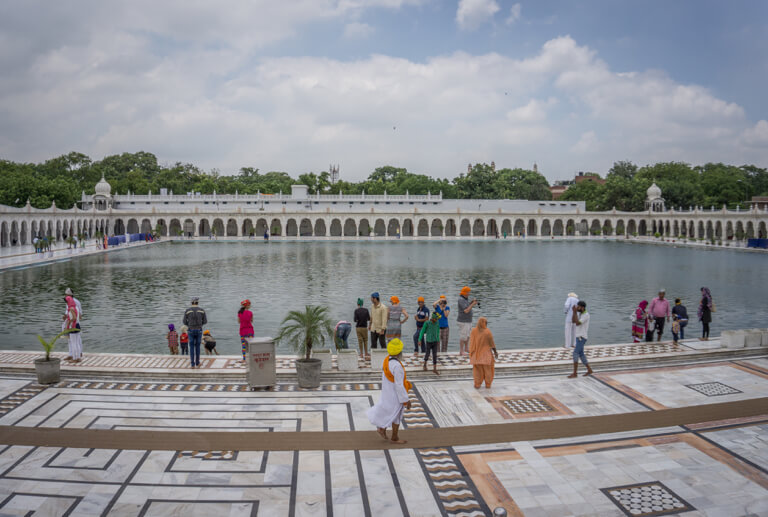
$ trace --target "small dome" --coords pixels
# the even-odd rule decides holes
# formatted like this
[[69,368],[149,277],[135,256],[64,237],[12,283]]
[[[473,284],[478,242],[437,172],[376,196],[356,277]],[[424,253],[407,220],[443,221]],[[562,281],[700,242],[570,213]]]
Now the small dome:
[[111,187],[109,183],[105,179],[103,174],[101,180],[96,184],[95,189],[95,195],[99,195],[107,197],[111,196]]
[[654,183],[648,188],[647,193],[647,199],[651,200],[661,198],[661,193],[662,195],[661,189]]

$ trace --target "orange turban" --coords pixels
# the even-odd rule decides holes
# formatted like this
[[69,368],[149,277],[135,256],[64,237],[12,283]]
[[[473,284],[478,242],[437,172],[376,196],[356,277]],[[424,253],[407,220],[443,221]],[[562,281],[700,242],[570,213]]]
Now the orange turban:
[[396,296],[392,296],[390,299],[390,302],[394,304],[399,304],[400,299]]
[[466,286],[465,286],[461,289],[460,294],[463,296],[467,296],[470,292],[471,291],[470,287]]

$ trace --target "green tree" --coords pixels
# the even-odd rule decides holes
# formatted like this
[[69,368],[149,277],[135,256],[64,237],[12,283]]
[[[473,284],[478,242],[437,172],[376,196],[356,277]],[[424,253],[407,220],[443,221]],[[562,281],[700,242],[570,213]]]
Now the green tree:
[[629,180],[631,180],[637,172],[638,168],[635,164],[630,161],[619,161],[614,163],[609,171],[606,179],[612,177],[620,177]]

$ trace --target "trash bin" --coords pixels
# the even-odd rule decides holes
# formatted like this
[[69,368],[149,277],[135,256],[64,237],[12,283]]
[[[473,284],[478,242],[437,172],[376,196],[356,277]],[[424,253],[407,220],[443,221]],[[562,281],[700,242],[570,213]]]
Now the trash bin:
[[247,376],[248,385],[252,390],[258,387],[274,387],[276,384],[276,368],[275,345],[273,339],[269,337],[255,337],[253,338],[248,338],[248,353]]

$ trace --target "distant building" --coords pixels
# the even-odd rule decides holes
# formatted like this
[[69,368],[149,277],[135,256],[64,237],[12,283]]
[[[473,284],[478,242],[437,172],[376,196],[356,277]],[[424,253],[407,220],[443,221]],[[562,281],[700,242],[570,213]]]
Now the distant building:
[[601,178],[597,174],[580,172],[571,180],[565,180],[555,181],[554,185],[550,186],[549,188],[554,200],[556,200],[572,185],[586,181],[589,182],[594,182],[600,184],[604,184],[605,180]]
[[768,209],[768,196],[753,196],[750,202],[751,208],[755,208],[763,210]]

